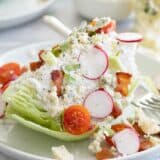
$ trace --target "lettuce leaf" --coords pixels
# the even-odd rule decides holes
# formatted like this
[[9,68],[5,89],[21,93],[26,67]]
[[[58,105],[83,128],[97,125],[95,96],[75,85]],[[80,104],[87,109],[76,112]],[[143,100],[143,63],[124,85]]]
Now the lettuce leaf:
[[[11,96],[8,103],[6,111],[6,115],[9,117],[11,116],[9,115],[15,114],[19,116],[43,126],[50,129],[58,131],[62,131],[61,122],[60,117],[53,118],[44,110],[42,105],[39,100],[38,100],[36,91],[32,86],[26,85],[20,85],[19,89],[18,89],[14,95],[9,95],[9,91],[8,89],[6,90],[7,94],[5,93],[4,92],[4,96]],[[5,100],[5,97],[4,98]]]
[[125,67],[123,65],[120,61],[118,56],[109,56],[109,68],[112,70],[117,72],[118,71],[125,71]]
[[98,127],[95,127],[87,132],[83,134],[79,135],[73,135],[69,133],[65,132],[54,131],[52,130],[35,123],[27,120],[15,114],[11,114],[10,117],[18,122],[23,125],[34,130],[48,135],[60,140],[71,142],[72,141],[79,141],[85,139],[89,137],[95,132],[97,131]]
[[56,57],[51,53],[53,52],[49,51],[48,52],[41,55],[42,58],[46,64],[51,65],[55,65],[57,62]]

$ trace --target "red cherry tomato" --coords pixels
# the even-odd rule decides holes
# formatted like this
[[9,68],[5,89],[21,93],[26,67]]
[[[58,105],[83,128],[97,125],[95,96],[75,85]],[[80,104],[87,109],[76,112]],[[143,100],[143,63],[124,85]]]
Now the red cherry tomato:
[[9,82],[3,85],[0,89],[0,93],[3,93],[8,87],[10,83],[10,80]]
[[43,62],[39,61],[35,62],[31,62],[30,64],[30,67],[31,71],[34,71],[39,68],[43,65]]
[[84,106],[80,105],[73,105],[71,106],[64,111],[63,124],[65,130],[70,133],[75,135],[79,135],[84,133],[88,131],[90,128],[91,124],[91,120],[90,115],[88,111]]
[[107,24],[103,27],[97,30],[96,32],[98,33],[102,33],[102,32],[107,34],[108,33],[115,30],[116,26],[116,22],[113,20]]
[[14,79],[15,79],[15,77],[19,76],[21,73],[21,69],[19,64],[12,62],[10,63],[4,64],[4,65],[0,67],[0,82],[1,84],[5,84]]

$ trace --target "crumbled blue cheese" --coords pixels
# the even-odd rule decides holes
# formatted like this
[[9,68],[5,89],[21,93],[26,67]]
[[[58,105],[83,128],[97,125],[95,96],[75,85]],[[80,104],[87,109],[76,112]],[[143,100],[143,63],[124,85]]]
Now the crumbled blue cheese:
[[65,146],[59,146],[57,147],[52,147],[52,149],[51,149],[55,160],[74,160],[74,156],[67,150]]
[[95,134],[93,142],[88,146],[88,148],[92,153],[96,153],[101,151],[102,147],[101,145],[105,138],[104,133],[102,130],[99,130],[98,133]]
[[160,132],[160,127],[156,121],[146,116],[142,110],[141,109],[137,109],[136,112],[136,118],[138,122],[139,127],[143,130],[144,133],[150,135],[155,134]]

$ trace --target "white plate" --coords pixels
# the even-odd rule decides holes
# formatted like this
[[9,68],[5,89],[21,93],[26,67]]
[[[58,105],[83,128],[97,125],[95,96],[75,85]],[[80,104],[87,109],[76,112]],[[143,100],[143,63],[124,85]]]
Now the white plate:
[[[51,160],[52,158],[51,150],[51,146],[60,145],[64,144],[75,156],[75,160],[95,160],[94,156],[88,152],[87,147],[89,140],[87,140],[80,142],[68,143],[53,139],[55,138],[40,133],[24,127],[19,124],[14,123],[10,120],[0,120],[0,151],[14,158],[26,160]],[[47,48],[54,45],[50,42],[46,42],[48,43],[43,43],[35,44],[15,49],[6,53],[1,56],[0,61],[0,65],[6,62],[13,61],[18,62],[22,64],[26,64],[37,57],[33,52],[33,50],[37,50]],[[140,70],[151,75],[155,74],[159,72],[160,64],[158,61],[151,60],[147,58],[142,54],[137,54],[137,60]],[[148,150],[123,158],[118,159],[120,160],[150,160],[160,152],[160,146],[158,146]]]
[[0,0],[0,29],[2,29],[18,25],[31,20],[43,14],[49,7],[54,1],[55,0]]

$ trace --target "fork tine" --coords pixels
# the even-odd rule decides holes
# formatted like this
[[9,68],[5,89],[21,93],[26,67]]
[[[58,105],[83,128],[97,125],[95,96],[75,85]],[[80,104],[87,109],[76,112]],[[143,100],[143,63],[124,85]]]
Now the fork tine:
[[158,101],[158,103],[147,99],[146,101],[147,103],[152,105],[159,106],[160,109],[160,103]]
[[151,97],[152,100],[158,103],[160,103],[160,100],[153,97]]
[[148,116],[153,118],[154,119],[159,123],[160,123],[160,96],[155,95],[148,93],[150,94],[148,94],[141,98],[136,102],[132,101],[134,102],[131,102],[135,107],[142,108]]
[[154,110],[159,111],[160,111],[160,107],[159,109],[155,108],[151,108],[150,106],[142,104],[138,104],[134,102],[130,102],[136,107],[139,108],[148,109],[146,110],[156,111]]
[[142,101],[143,102],[140,101],[139,103],[143,105],[147,106],[156,110],[159,110],[160,112],[160,107],[157,107],[157,105],[153,105]]

